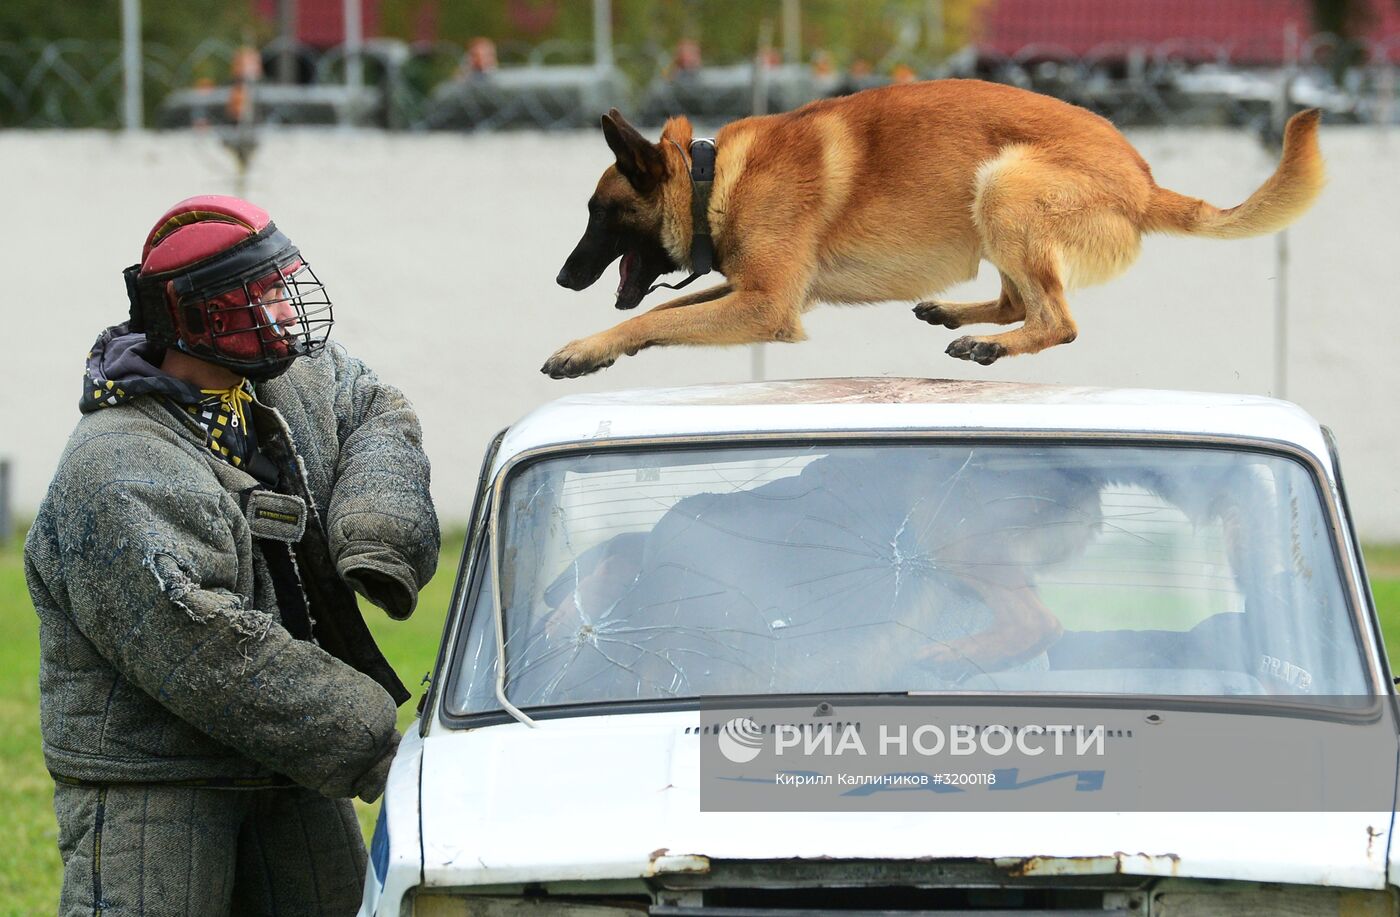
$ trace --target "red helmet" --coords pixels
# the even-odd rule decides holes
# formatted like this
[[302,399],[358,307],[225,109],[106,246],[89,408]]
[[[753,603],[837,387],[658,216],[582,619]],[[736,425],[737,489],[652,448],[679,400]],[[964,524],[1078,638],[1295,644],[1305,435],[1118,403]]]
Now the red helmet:
[[145,332],[149,341],[161,348],[172,347],[256,380],[280,375],[298,356],[314,354],[324,346],[333,322],[331,303],[322,285],[290,240],[279,231],[263,209],[232,196],[206,195],[182,200],[162,216],[146,239],[141,262],[124,271],[131,305],[130,331]]

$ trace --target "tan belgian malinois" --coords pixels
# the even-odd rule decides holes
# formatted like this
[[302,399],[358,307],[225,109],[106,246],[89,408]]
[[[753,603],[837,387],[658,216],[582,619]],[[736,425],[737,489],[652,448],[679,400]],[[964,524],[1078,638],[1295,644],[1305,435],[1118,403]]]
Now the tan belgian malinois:
[[[599,334],[572,342],[551,356],[541,370],[554,378],[581,376],[649,346],[803,340],[802,314],[814,304],[916,301],[916,317],[951,329],[975,323],[1023,324],[996,335],[959,337],[947,347],[948,355],[984,364],[1075,340],[1077,330],[1065,299],[1066,290],[1109,280],[1136,260],[1145,231],[1236,239],[1279,231],[1314,202],[1324,181],[1315,110],[1299,112],[1286,125],[1282,158],[1274,174],[1241,205],[1225,210],[1157,186],[1147,164],[1110,122],[1083,109],[1027,90],[971,80],[942,80],[868,90],[843,98],[818,101],[784,114],[743,119],[725,126],[714,140],[713,174],[701,178],[689,120],[675,117],[664,126],[660,143],[649,142],[615,110],[602,118],[603,134],[616,157],[590,198],[588,228],[556,279],[566,288],[584,290],[621,257],[617,308],[634,308],[662,273],[694,268],[698,253],[727,278],[722,285],[671,300]],[[930,298],[975,275],[984,258],[1001,272],[1002,294],[987,302],[951,303]]]

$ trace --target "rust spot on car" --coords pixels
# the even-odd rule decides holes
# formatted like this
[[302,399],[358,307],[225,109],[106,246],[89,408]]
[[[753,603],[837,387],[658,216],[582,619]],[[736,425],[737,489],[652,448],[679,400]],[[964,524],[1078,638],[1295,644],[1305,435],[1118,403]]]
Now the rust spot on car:
[[697,855],[670,855],[667,848],[661,848],[651,854],[646,873],[647,877],[668,874],[706,874],[710,872],[710,861],[708,857]]
[[1179,875],[1180,857],[1173,853],[1165,854],[1131,853],[1119,851],[1111,855],[1067,857],[1043,856],[996,859],[996,864],[1014,877],[1039,876],[1105,875],[1112,874]]

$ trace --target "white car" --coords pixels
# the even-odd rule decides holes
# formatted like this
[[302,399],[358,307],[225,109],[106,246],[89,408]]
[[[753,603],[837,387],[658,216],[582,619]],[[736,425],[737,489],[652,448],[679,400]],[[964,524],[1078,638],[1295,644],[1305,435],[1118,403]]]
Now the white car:
[[[935,913],[1196,915],[1400,914],[1400,851],[1392,851],[1397,749],[1390,675],[1328,431],[1295,405],[1252,396],[876,378],[717,385],[566,397],[538,409],[501,434],[488,450],[432,687],[394,764],[373,842],[362,915],[766,915]],[[1046,720],[1097,722],[1109,737],[1103,766],[1023,757],[1015,768],[982,758],[861,762],[876,780],[922,780],[921,793],[791,786],[795,774],[816,785],[849,761],[773,766],[784,737],[803,738],[774,708],[804,722],[856,709],[900,716],[933,714],[1007,719],[1019,744]]]

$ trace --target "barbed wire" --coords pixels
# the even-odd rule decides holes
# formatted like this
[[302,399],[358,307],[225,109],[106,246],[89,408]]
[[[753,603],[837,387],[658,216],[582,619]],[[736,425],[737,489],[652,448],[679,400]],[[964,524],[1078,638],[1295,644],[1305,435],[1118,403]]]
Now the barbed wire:
[[[489,55],[448,42],[411,44],[389,39],[370,40],[361,49],[365,82],[358,88],[346,86],[346,48],[315,51],[272,43],[255,51],[264,71],[276,74],[279,57],[291,60],[294,82],[283,83],[255,74],[241,87],[233,77],[241,51],[235,43],[210,39],[183,55],[160,45],[143,45],[142,73],[147,126],[168,128],[232,123],[250,116],[257,124],[361,124],[393,130],[487,131],[517,128],[560,129],[595,125],[598,114],[616,105],[643,124],[655,124],[672,114],[687,114],[703,123],[718,123],[754,113],[787,110],[811,100],[893,82],[938,77],[978,77],[1047,93],[1099,112],[1121,125],[1268,125],[1281,106],[1319,106],[1334,120],[1368,124],[1400,123],[1400,37],[1362,41],[1319,33],[1300,39],[1283,60],[1262,63],[1251,49],[1185,39],[1150,45],[1114,42],[1078,54],[1047,44],[1028,45],[1011,55],[971,47],[939,61],[893,52],[874,69],[860,65],[837,69],[821,54],[813,66],[753,60],[702,66],[656,47],[615,47],[612,67],[595,66],[590,44],[562,41],[492,47]],[[68,41],[0,43],[0,128],[116,128],[122,126],[122,50],[118,42]]]

